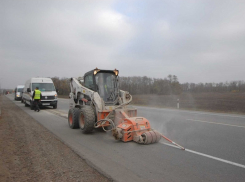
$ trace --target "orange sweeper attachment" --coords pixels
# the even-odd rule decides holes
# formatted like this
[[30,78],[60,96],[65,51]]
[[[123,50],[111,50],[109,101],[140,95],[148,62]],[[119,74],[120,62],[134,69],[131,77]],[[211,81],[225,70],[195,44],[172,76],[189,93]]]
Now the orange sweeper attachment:
[[[140,144],[150,144],[159,142],[160,139],[163,138],[169,142],[179,147],[180,149],[185,150],[185,148],[176,143],[169,139],[168,138],[157,131],[151,128],[150,122],[145,118],[143,117],[137,117],[137,111],[135,108],[130,108],[129,106],[116,109],[112,111],[105,111],[97,115],[100,116],[104,114],[102,113],[106,113],[104,118],[95,123],[95,128],[97,128],[102,127],[106,132],[109,125],[111,128],[112,134],[116,140],[120,140],[124,142],[133,141],[134,141]],[[113,120],[109,118],[114,118]]]

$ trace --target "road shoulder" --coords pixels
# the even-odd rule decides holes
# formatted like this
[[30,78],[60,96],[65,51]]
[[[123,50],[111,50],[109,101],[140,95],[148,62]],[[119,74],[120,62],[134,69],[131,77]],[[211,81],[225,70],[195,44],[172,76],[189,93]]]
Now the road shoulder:
[[109,180],[87,164],[84,160],[59,140],[49,131],[22,110],[6,97],[2,96],[1,100],[2,116],[0,123],[0,181],[109,181]]

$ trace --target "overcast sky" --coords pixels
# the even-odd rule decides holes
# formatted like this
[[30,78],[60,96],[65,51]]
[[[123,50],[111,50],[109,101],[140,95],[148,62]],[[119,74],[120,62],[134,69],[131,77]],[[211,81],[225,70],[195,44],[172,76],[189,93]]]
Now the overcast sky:
[[34,0],[0,0],[0,81],[2,88],[13,88],[18,84],[24,84],[27,79],[37,76],[50,77],[77,77],[97,67],[101,69],[119,69],[121,76],[145,76],[157,78],[165,78],[168,74],[177,75],[180,83],[189,82],[222,82],[236,80],[245,80],[245,1],[225,0],[123,0],[76,0],[55,0]]

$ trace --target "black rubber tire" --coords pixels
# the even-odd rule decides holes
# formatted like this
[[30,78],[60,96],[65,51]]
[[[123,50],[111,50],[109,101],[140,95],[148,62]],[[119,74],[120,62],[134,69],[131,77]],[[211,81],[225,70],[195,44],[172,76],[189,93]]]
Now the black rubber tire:
[[93,130],[94,129],[95,117],[94,109],[90,106],[84,106],[86,107],[82,107],[79,114],[79,125],[80,129],[84,132],[82,133],[91,133]]
[[33,110],[34,110],[34,105],[33,101],[30,101],[30,109]]
[[55,104],[54,106],[53,104],[53,109],[57,109],[57,104]]
[[75,129],[79,128],[79,123],[78,119],[80,111],[80,109],[78,108],[71,108],[73,109],[69,109],[68,116],[68,124],[71,129]]

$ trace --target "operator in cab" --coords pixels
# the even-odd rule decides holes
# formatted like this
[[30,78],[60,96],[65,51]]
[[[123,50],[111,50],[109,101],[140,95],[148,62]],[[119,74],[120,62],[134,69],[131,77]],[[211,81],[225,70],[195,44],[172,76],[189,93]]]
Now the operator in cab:
[[38,104],[41,99],[42,95],[40,89],[39,91],[39,87],[36,87],[35,91],[33,93],[32,98],[34,101],[34,110],[39,112],[40,110],[39,105]]
[[105,102],[110,102],[114,100],[115,94],[113,91],[113,85],[115,84],[115,80],[114,82],[113,77],[115,76],[109,73],[98,73],[95,77],[96,82],[98,90],[100,96],[104,101]]
[[104,97],[108,95],[108,91],[107,86],[104,80],[103,75],[101,75],[100,74],[99,79],[98,83],[99,81],[98,86],[100,95],[104,98]]

